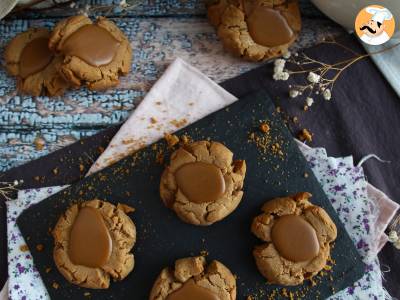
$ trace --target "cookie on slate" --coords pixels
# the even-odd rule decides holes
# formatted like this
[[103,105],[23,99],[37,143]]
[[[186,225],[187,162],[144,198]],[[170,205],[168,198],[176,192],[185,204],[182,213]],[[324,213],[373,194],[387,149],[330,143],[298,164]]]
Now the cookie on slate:
[[60,218],[53,231],[55,245],[53,254],[55,263],[59,271],[69,282],[83,287],[97,289],[105,289],[109,287],[111,277],[115,280],[122,280],[134,269],[134,255],[130,252],[136,241],[136,229],[134,224],[124,211],[129,212],[129,209],[122,205],[117,207],[110,203],[97,200],[93,200],[71,206]]
[[267,243],[256,247],[253,252],[254,257],[258,268],[262,275],[267,279],[269,283],[286,285],[291,286],[301,284],[305,279],[309,279],[316,275],[320,270],[324,268],[330,255],[330,243],[336,239],[337,234],[337,230],[335,225],[325,210],[318,206],[312,204],[307,200],[311,197],[311,193],[303,192],[295,195],[282,198],[277,198],[266,202],[262,208],[263,213],[254,219],[251,228],[253,233],[260,239]]
[[149,300],[162,300],[166,299],[171,300],[183,299],[224,300],[236,300],[236,280],[228,268],[218,261],[214,260],[207,267],[205,257],[198,256],[180,259],[175,262],[175,267],[163,269],[153,286],[150,295]]
[[243,194],[242,189],[246,171],[246,166],[245,161],[241,160],[233,161],[233,153],[226,147],[222,144],[217,142],[199,141],[180,148],[171,154],[170,163],[166,168],[162,175],[160,185],[160,195],[165,205],[174,210],[179,217],[185,222],[197,225],[209,225],[224,218],[236,209],[242,198]]
[[17,89],[23,93],[38,96],[42,94],[51,96],[63,94],[69,85],[58,72],[59,67],[62,62],[62,57],[53,54],[49,49],[48,44],[50,33],[46,28],[32,28],[17,35],[10,41],[5,50],[5,62],[8,72],[12,75],[17,77]]
[[294,42],[298,35],[301,28],[301,17],[297,0],[246,0],[242,1],[236,0],[217,0],[209,2],[208,9],[208,17],[212,25],[217,28],[218,35],[222,41],[225,49],[238,56],[254,61],[258,61],[275,57],[280,56],[288,51],[288,47]]
[[94,24],[87,16],[80,15],[67,18],[59,22],[55,27],[50,38],[49,47],[53,50],[65,56],[64,60],[61,66],[60,71],[64,78],[70,82],[73,86],[78,87],[85,84],[92,90],[101,90],[115,86],[119,83],[119,76],[127,74],[130,70],[132,55],[132,50],[129,41],[119,28],[112,22],[103,17],[99,17]]

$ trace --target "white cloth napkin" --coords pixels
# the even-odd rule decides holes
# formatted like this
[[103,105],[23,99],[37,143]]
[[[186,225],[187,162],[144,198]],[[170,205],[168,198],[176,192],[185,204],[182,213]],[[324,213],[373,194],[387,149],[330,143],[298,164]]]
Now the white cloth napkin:
[[172,133],[234,102],[238,99],[229,93],[199,71],[178,57],[167,69],[161,77],[154,85],[145,97],[141,104],[134,110],[132,114],[113,138],[106,150],[97,160],[89,171],[89,175],[115,162],[139,149],[160,139],[167,133]]

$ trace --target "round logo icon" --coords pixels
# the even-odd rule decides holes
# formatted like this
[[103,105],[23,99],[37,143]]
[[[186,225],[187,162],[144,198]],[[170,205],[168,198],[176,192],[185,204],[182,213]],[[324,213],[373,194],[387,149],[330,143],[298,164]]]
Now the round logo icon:
[[378,5],[371,5],[362,9],[358,14],[355,21],[355,29],[356,33],[361,40],[366,43],[370,45],[380,45],[388,41],[392,36],[395,30],[395,20],[393,14],[386,8],[382,6]]

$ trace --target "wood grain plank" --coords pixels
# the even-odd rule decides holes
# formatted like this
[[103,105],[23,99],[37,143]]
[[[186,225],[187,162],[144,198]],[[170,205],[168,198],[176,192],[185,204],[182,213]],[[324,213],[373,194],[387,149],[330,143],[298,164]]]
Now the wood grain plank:
[[[215,81],[220,82],[245,72],[260,65],[260,63],[251,63],[227,54],[223,49],[214,30],[203,17],[183,18],[176,17],[172,18],[119,18],[114,20],[127,35],[132,44],[134,56],[131,73],[122,79],[119,87],[115,90],[99,93],[84,89],[70,91],[61,97],[35,97],[16,95],[14,79],[8,76],[3,67],[0,71],[0,170],[4,170],[41,156],[84,136],[91,135],[101,129],[123,121],[140,101],[148,90],[174,58],[181,57],[199,69]],[[314,19],[305,19],[302,35],[292,49],[296,49],[314,44],[327,34],[336,35],[343,32],[328,20]],[[40,19],[38,20],[17,20],[0,22],[0,55],[2,60],[5,45],[14,35],[32,26],[52,28],[56,19]],[[46,147],[42,150],[35,149],[33,142],[36,136],[42,136],[46,141]]]
[[[125,1],[131,6],[125,10],[119,6],[120,0],[82,0],[80,1],[74,1],[75,4],[68,3],[64,5],[60,5],[54,8],[43,10],[37,10],[31,9],[12,14],[7,18],[18,19],[38,19],[70,16],[78,13],[83,10],[87,10],[92,15],[105,15],[111,17],[124,17],[141,16],[152,17],[156,16],[160,17],[173,16],[203,16],[206,14],[205,1],[201,0],[130,0]],[[299,0],[299,3],[303,17],[312,18],[320,18],[324,15],[308,0]]]

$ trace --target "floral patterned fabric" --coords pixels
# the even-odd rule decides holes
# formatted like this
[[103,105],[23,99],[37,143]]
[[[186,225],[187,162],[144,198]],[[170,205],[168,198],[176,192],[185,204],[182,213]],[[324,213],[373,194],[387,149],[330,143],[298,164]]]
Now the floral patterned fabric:
[[[333,300],[352,299],[380,299],[391,298],[385,291],[382,284],[380,267],[372,241],[376,239],[376,233],[373,226],[376,220],[376,208],[373,201],[368,197],[367,186],[362,167],[354,167],[352,157],[338,158],[328,157],[324,148],[313,149],[300,144],[299,146],[336,211],[366,264],[366,273],[363,278],[358,281],[353,285],[329,298]],[[29,251],[21,251],[20,247],[26,245],[16,224],[15,220],[22,211],[31,205],[38,202],[59,191],[65,187],[52,187],[46,188],[20,191],[17,200],[7,202],[8,237],[9,277],[9,300],[38,300],[49,299],[48,295],[39,274],[35,268]]]

